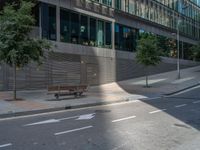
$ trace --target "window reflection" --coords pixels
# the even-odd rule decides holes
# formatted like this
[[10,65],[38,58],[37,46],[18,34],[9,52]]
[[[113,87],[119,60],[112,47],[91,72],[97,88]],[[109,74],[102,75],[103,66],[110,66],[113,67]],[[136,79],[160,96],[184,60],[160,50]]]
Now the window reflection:
[[112,35],[111,37],[112,27],[111,22],[106,22],[106,21],[95,18],[85,15],[73,12],[69,10],[64,9],[60,9],[60,30],[61,42],[68,42],[76,44],[80,44],[88,46],[96,46],[101,47],[112,48]]
[[119,24],[115,24],[115,48],[120,50],[131,51],[135,51],[136,46],[136,42],[138,34],[138,30],[130,27],[124,26]]

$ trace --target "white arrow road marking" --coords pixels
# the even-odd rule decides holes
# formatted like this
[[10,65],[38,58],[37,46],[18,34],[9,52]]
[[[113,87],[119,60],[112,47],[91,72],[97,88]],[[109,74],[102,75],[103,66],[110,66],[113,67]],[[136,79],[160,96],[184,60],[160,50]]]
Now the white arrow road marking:
[[55,119],[51,119],[38,122],[27,124],[23,126],[29,126],[40,125],[54,123],[58,123],[64,120],[73,119],[78,118],[75,120],[84,120],[91,119],[95,117],[95,113],[91,113],[93,114],[87,114],[78,116],[74,116],[65,118]]
[[168,110],[166,109],[161,109],[157,110],[150,112],[148,113],[152,114],[164,111]]
[[55,136],[69,133],[82,130],[88,129],[94,127],[92,126],[87,126],[85,127],[79,128],[65,131],[56,133],[54,134]]
[[23,125],[25,126],[29,126],[40,125],[44,124],[57,123],[64,120],[73,119],[78,117],[80,116],[74,116],[65,118],[57,119],[51,119],[47,120],[34,123]]
[[88,114],[79,116],[79,118],[75,120],[89,120],[95,117],[95,113],[91,114]]
[[60,121],[72,119],[79,117],[80,116],[71,116],[73,117],[69,117],[58,119]]
[[23,125],[25,126],[29,126],[40,125],[44,124],[57,123],[61,121],[54,119],[50,119],[48,120],[47,120],[39,122],[29,124]]
[[0,148],[7,147],[12,145],[13,144],[10,143],[6,144],[0,145]]
[[129,117],[123,118],[111,121],[114,122],[112,123],[122,121],[135,118],[137,116],[131,116]]

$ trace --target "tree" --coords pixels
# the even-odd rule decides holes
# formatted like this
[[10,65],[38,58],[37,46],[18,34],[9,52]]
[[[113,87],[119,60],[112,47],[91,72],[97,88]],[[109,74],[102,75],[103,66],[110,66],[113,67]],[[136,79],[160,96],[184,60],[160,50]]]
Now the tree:
[[37,39],[29,36],[30,32],[31,32],[35,22],[34,17],[33,17],[31,12],[34,5],[32,2],[29,2],[21,0],[17,8],[15,4],[6,4],[3,9],[0,13],[0,62],[5,63],[12,67],[13,67],[13,90],[14,100],[16,100],[16,68],[21,68],[28,64],[32,62],[37,62],[39,65],[42,61],[43,56],[44,58],[44,53],[43,49],[49,49],[50,47],[50,43],[49,43],[45,40],[41,39]]
[[193,45],[190,49],[192,53],[192,56],[191,56],[194,61],[200,61],[200,43],[196,44],[198,45]]
[[158,48],[161,53],[161,56],[168,57],[170,56],[170,52],[171,48],[170,45],[169,38],[163,36],[157,35],[157,42],[158,40],[157,44]]
[[[136,47],[137,52],[136,55],[136,59],[138,63],[143,65],[148,68],[145,70],[148,70],[149,65],[150,66],[154,66],[160,63],[161,59],[160,57],[160,53],[157,46],[157,38],[153,35],[149,34],[148,36],[143,36],[138,40],[137,45],[137,49]],[[146,73],[146,87],[148,87],[148,73]]]

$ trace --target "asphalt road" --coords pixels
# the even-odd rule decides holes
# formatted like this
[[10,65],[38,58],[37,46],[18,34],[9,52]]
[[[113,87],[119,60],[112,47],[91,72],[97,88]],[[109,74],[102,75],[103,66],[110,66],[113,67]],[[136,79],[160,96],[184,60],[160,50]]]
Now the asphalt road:
[[200,87],[182,94],[169,97],[155,99],[147,101],[138,101],[101,106],[75,110],[65,111],[40,115],[4,120],[0,120],[0,150],[200,150]]

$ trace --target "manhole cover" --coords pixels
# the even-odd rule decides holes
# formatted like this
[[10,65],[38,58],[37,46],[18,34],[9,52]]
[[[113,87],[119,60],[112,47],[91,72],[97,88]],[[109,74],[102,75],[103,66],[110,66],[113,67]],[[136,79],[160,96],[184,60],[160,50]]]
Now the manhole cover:
[[107,113],[111,112],[111,110],[95,110],[96,113]]

